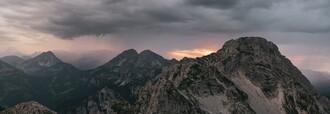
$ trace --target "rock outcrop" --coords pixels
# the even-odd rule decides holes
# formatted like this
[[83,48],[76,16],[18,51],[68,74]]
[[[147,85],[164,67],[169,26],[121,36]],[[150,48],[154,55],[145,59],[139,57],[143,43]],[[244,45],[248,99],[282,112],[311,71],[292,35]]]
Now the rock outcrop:
[[55,111],[51,110],[48,108],[36,102],[32,101],[28,102],[27,102],[16,105],[15,106],[4,111],[0,112],[0,114],[58,114]]

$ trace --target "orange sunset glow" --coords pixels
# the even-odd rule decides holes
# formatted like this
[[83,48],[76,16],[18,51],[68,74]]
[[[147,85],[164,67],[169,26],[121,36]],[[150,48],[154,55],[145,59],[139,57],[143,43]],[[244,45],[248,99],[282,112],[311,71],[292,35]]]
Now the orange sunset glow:
[[184,57],[192,58],[204,56],[210,54],[217,51],[214,49],[215,50],[209,49],[193,49],[191,50],[176,50],[169,52],[169,54],[170,56],[175,58],[178,59],[182,59]]

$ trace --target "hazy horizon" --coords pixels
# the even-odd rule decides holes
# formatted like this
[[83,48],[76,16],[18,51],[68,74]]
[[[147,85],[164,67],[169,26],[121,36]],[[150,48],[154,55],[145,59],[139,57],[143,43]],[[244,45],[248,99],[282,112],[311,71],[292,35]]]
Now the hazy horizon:
[[[17,50],[10,50],[6,52],[8,53],[0,53],[0,59],[1,57],[10,56],[14,56],[25,57],[23,56],[33,57],[37,56],[43,52],[51,51],[60,59],[65,62],[72,64],[77,67],[80,68],[75,63],[71,63],[77,61],[80,59],[85,58],[96,59],[100,59],[97,64],[95,65],[100,66],[108,62],[116,56],[122,52],[126,50],[132,49],[134,48],[128,48],[130,49],[125,49],[120,52],[105,49],[95,50],[91,50],[87,52],[73,52],[61,50],[55,50],[35,51],[34,53],[30,54],[25,54],[24,52],[20,52]],[[220,48],[216,50],[200,49],[186,50],[179,50],[168,53],[168,55],[162,55],[162,54],[152,50],[153,49],[149,49],[137,50],[138,54],[139,53],[145,50],[150,50],[164,57],[164,58],[169,60],[174,58],[175,59],[180,60],[184,58],[184,57],[193,58],[200,57],[213,53],[217,51],[222,48]],[[330,73],[330,70],[326,69],[315,69],[307,67],[302,66],[308,64],[313,64],[311,60],[311,62],[305,61],[305,59],[314,59],[301,56],[286,56],[285,51],[286,53],[285,49],[279,48],[281,52],[285,56],[290,59],[291,62],[301,70],[307,70],[318,71],[328,73]],[[298,48],[296,47],[290,47],[293,48]],[[95,67],[91,67],[90,69],[91,69]],[[172,53],[172,58],[171,56]]]

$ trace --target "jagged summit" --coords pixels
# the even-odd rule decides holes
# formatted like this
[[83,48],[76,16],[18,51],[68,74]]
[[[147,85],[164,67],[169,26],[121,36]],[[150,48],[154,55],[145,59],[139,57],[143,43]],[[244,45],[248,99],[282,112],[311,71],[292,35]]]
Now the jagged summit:
[[150,50],[145,50],[139,53],[140,57],[142,57],[150,59],[165,59],[163,57],[156,53]]
[[122,52],[122,53],[118,55],[118,57],[121,56],[127,56],[138,55],[138,52],[134,49],[129,49]]
[[57,58],[53,52],[49,51],[45,52],[44,52],[34,58],[33,59],[33,60],[40,61],[46,61],[59,62],[63,62],[61,60]]
[[166,59],[164,58],[160,55],[150,50],[145,50],[139,53],[140,58],[148,59],[153,60],[157,60],[162,61]]
[[125,58],[130,57],[143,56],[156,57],[160,57],[160,55],[159,55],[154,52],[150,50],[143,50],[143,51],[139,53],[134,49],[129,49],[127,50],[126,50],[119,54],[116,58],[121,57],[127,57]]
[[150,50],[145,50],[141,52],[140,52],[138,61],[136,62],[141,65],[144,64],[148,63],[152,65],[153,66],[161,66],[167,64],[169,61],[158,54]]
[[260,37],[240,37],[242,38],[234,39],[230,40],[226,42],[223,46],[218,52],[218,54],[221,50],[225,52],[226,53],[242,53],[258,55],[259,54],[265,54],[274,53],[279,55],[281,54],[279,51],[277,46],[272,42],[268,41],[264,38]]
[[111,60],[107,63],[100,67],[115,67],[113,66],[119,67],[138,66],[142,67],[146,65],[146,64],[150,65],[149,64],[156,66],[160,66],[163,65],[168,64],[168,60],[167,60],[161,56],[150,50],[145,50],[139,53],[135,50],[134,49],[131,49],[124,51],[120,54]]
[[160,56],[154,52],[150,50],[144,50],[138,54],[143,55],[155,55]]
[[[53,52],[49,51],[46,52],[44,52],[37,56],[24,62],[18,66],[18,68],[29,74],[31,74],[35,75],[36,73],[39,74],[38,72],[41,70],[46,70],[46,68],[49,68],[54,66],[59,68],[54,68],[57,69],[61,69],[60,67],[68,66],[73,68],[71,69],[76,69],[71,65],[69,65],[63,62],[55,56]],[[55,71],[57,71],[56,69]]]

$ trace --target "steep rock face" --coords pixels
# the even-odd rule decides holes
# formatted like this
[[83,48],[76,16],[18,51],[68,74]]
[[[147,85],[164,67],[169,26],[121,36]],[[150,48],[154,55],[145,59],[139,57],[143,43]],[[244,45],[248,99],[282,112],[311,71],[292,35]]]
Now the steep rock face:
[[276,45],[262,38],[254,37],[247,37],[229,41],[224,44],[223,48],[216,53],[197,59],[188,63],[174,66],[165,70],[160,74],[161,79],[152,87],[151,84],[142,91],[138,101],[138,108],[141,113],[151,114],[154,113],[164,114],[169,113],[255,113],[261,114],[265,113],[280,114],[286,113],[290,114],[307,113],[329,113],[329,104],[328,100],[319,96],[310,83],[302,74],[288,59],[281,55]]
[[127,101],[123,98],[124,94],[119,92],[113,88],[110,88],[106,87],[102,89],[91,95],[89,95],[89,97],[83,101],[83,105],[81,105],[73,111],[70,113],[89,114],[104,113],[109,114],[119,112],[119,110],[123,110],[125,112],[129,111],[129,107],[125,108],[125,110],[121,109],[116,109],[116,106],[124,107],[126,104],[126,106],[130,106]]
[[2,114],[58,114],[55,111],[51,110],[44,106],[43,106],[40,104],[36,102],[32,101],[28,102],[27,102],[16,105],[15,106],[4,111],[0,112]]

